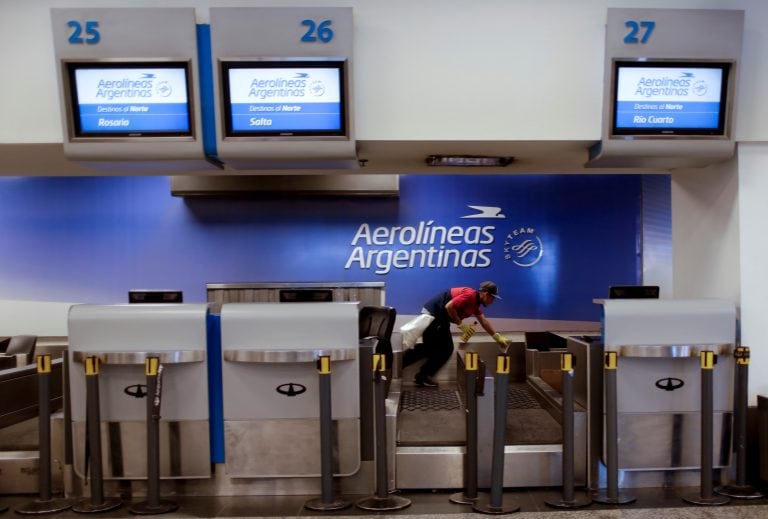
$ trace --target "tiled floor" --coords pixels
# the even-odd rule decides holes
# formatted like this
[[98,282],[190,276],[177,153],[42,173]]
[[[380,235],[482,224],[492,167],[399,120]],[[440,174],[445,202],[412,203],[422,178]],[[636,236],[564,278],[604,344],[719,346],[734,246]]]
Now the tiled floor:
[[[768,499],[732,501],[728,506],[706,507],[687,505],[680,496],[690,493],[697,493],[699,489],[677,489],[671,490],[647,488],[627,491],[636,497],[636,502],[628,505],[616,506],[593,504],[578,510],[564,511],[552,508],[546,504],[547,500],[558,500],[561,496],[559,491],[551,489],[530,489],[506,491],[503,496],[505,506],[510,501],[520,507],[521,516],[531,518],[566,519],[572,516],[583,519],[587,517],[612,518],[647,519],[714,517],[726,519],[765,519],[768,515]],[[367,511],[357,508],[354,503],[365,496],[339,496],[353,504],[344,510],[333,512],[319,512],[306,509],[304,505],[311,496],[182,497],[178,499],[179,509],[165,517],[198,518],[270,517],[321,517],[344,516],[369,517],[423,517],[451,515],[457,518],[480,516],[470,506],[453,504],[449,500],[450,492],[409,492],[400,495],[411,500],[411,506],[398,511],[382,512]],[[10,507],[5,517],[19,516],[12,511],[17,507],[34,500],[35,496],[3,496],[0,503]],[[96,515],[101,517],[114,518],[130,517],[129,501],[121,509]],[[83,517],[72,511],[65,511],[48,517]]]

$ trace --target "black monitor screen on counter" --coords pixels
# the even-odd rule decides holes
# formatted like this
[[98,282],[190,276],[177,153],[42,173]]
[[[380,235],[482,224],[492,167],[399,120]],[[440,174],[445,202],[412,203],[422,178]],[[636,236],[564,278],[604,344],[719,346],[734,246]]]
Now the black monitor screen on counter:
[[609,286],[609,299],[659,299],[659,286],[647,286],[626,285],[622,286]]
[[615,61],[614,66],[612,134],[618,136],[632,135],[641,136],[687,136],[691,135],[712,136],[722,136],[726,133],[727,117],[728,82],[731,63],[645,61]]
[[74,137],[134,137],[157,136],[192,136],[192,129],[188,62],[157,62],[145,63],[123,62],[68,62],[66,66],[68,75]]
[[129,303],[132,304],[155,303],[183,303],[183,292],[180,290],[152,290],[134,289],[129,291]]
[[271,61],[222,61],[221,66],[225,136],[230,137],[267,136],[346,136],[346,98],[343,60],[291,61]]

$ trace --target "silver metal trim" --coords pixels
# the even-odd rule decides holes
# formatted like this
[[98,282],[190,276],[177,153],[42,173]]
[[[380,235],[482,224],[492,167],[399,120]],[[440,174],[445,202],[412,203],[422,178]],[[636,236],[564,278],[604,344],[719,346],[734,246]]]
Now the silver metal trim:
[[206,284],[206,290],[217,289],[271,289],[294,288],[298,289],[321,288],[329,289],[338,288],[384,288],[385,282],[311,282],[307,283],[285,282],[275,283],[245,282],[243,283],[210,283]]
[[147,351],[123,351],[101,352],[73,351],[73,356],[74,362],[83,363],[86,357],[95,356],[104,364],[117,365],[144,365],[147,358],[152,357],[158,357],[161,364],[175,364],[197,362],[201,362],[205,360],[205,351],[201,350],[172,350],[155,352]]
[[348,348],[346,349],[319,349],[297,350],[242,350],[232,349],[224,350],[223,354],[224,360],[231,362],[252,363],[290,363],[313,362],[322,356],[329,356],[331,361],[335,361],[354,360],[357,356],[357,350]]
[[674,345],[628,345],[606,346],[605,351],[617,351],[620,356],[629,357],[662,357],[666,358],[695,357],[699,356],[702,351],[712,351],[716,354],[721,355],[732,354],[733,344],[676,344]]

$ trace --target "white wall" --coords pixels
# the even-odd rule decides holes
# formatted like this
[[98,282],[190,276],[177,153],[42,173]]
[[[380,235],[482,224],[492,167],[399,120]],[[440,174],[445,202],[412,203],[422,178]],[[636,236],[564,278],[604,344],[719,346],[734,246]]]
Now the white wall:
[[724,163],[698,169],[674,171],[672,175],[672,203],[674,298],[722,298],[737,302],[740,298],[739,257],[738,181],[737,160],[733,159]]
[[768,143],[739,144],[739,188],[740,258],[742,344],[750,347],[751,356],[750,367],[750,394],[753,406],[757,393],[768,397],[768,378],[764,375],[768,370],[768,233],[765,228],[768,221]]
[[[761,0],[675,0],[632,2],[600,0],[479,0],[469,3],[464,0],[336,0],[328,5],[353,7],[355,32],[354,81],[357,139],[366,140],[596,140],[600,138],[605,23],[607,7],[710,8],[747,10],[736,135],[739,140],[768,140],[768,108],[759,85],[768,85],[768,67],[763,66],[768,52],[768,3]],[[79,0],[0,0],[0,49],[6,80],[0,82],[0,120],[14,123],[0,125],[0,143],[62,142],[62,135],[49,12],[51,7],[196,7],[199,22],[207,22],[209,7],[223,5],[217,1]],[[302,6],[318,2],[300,1],[230,0],[225,6]]]

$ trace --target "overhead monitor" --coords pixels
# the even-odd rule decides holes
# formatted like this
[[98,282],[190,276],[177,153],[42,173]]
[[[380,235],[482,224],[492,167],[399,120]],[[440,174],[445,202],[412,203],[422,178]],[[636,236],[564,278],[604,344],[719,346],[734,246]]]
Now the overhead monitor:
[[347,110],[345,80],[345,59],[323,59],[319,60],[293,60],[221,61],[221,70],[224,128],[225,137],[242,137],[347,136]]
[[728,123],[728,92],[731,63],[724,62],[639,61],[618,60],[614,61],[613,77],[612,136],[722,136],[726,134]]
[[170,136],[179,137],[192,136],[192,131],[189,63],[168,61],[148,62],[123,62],[99,61],[95,62],[66,62],[66,70],[69,82],[69,94],[73,137],[77,138]]

